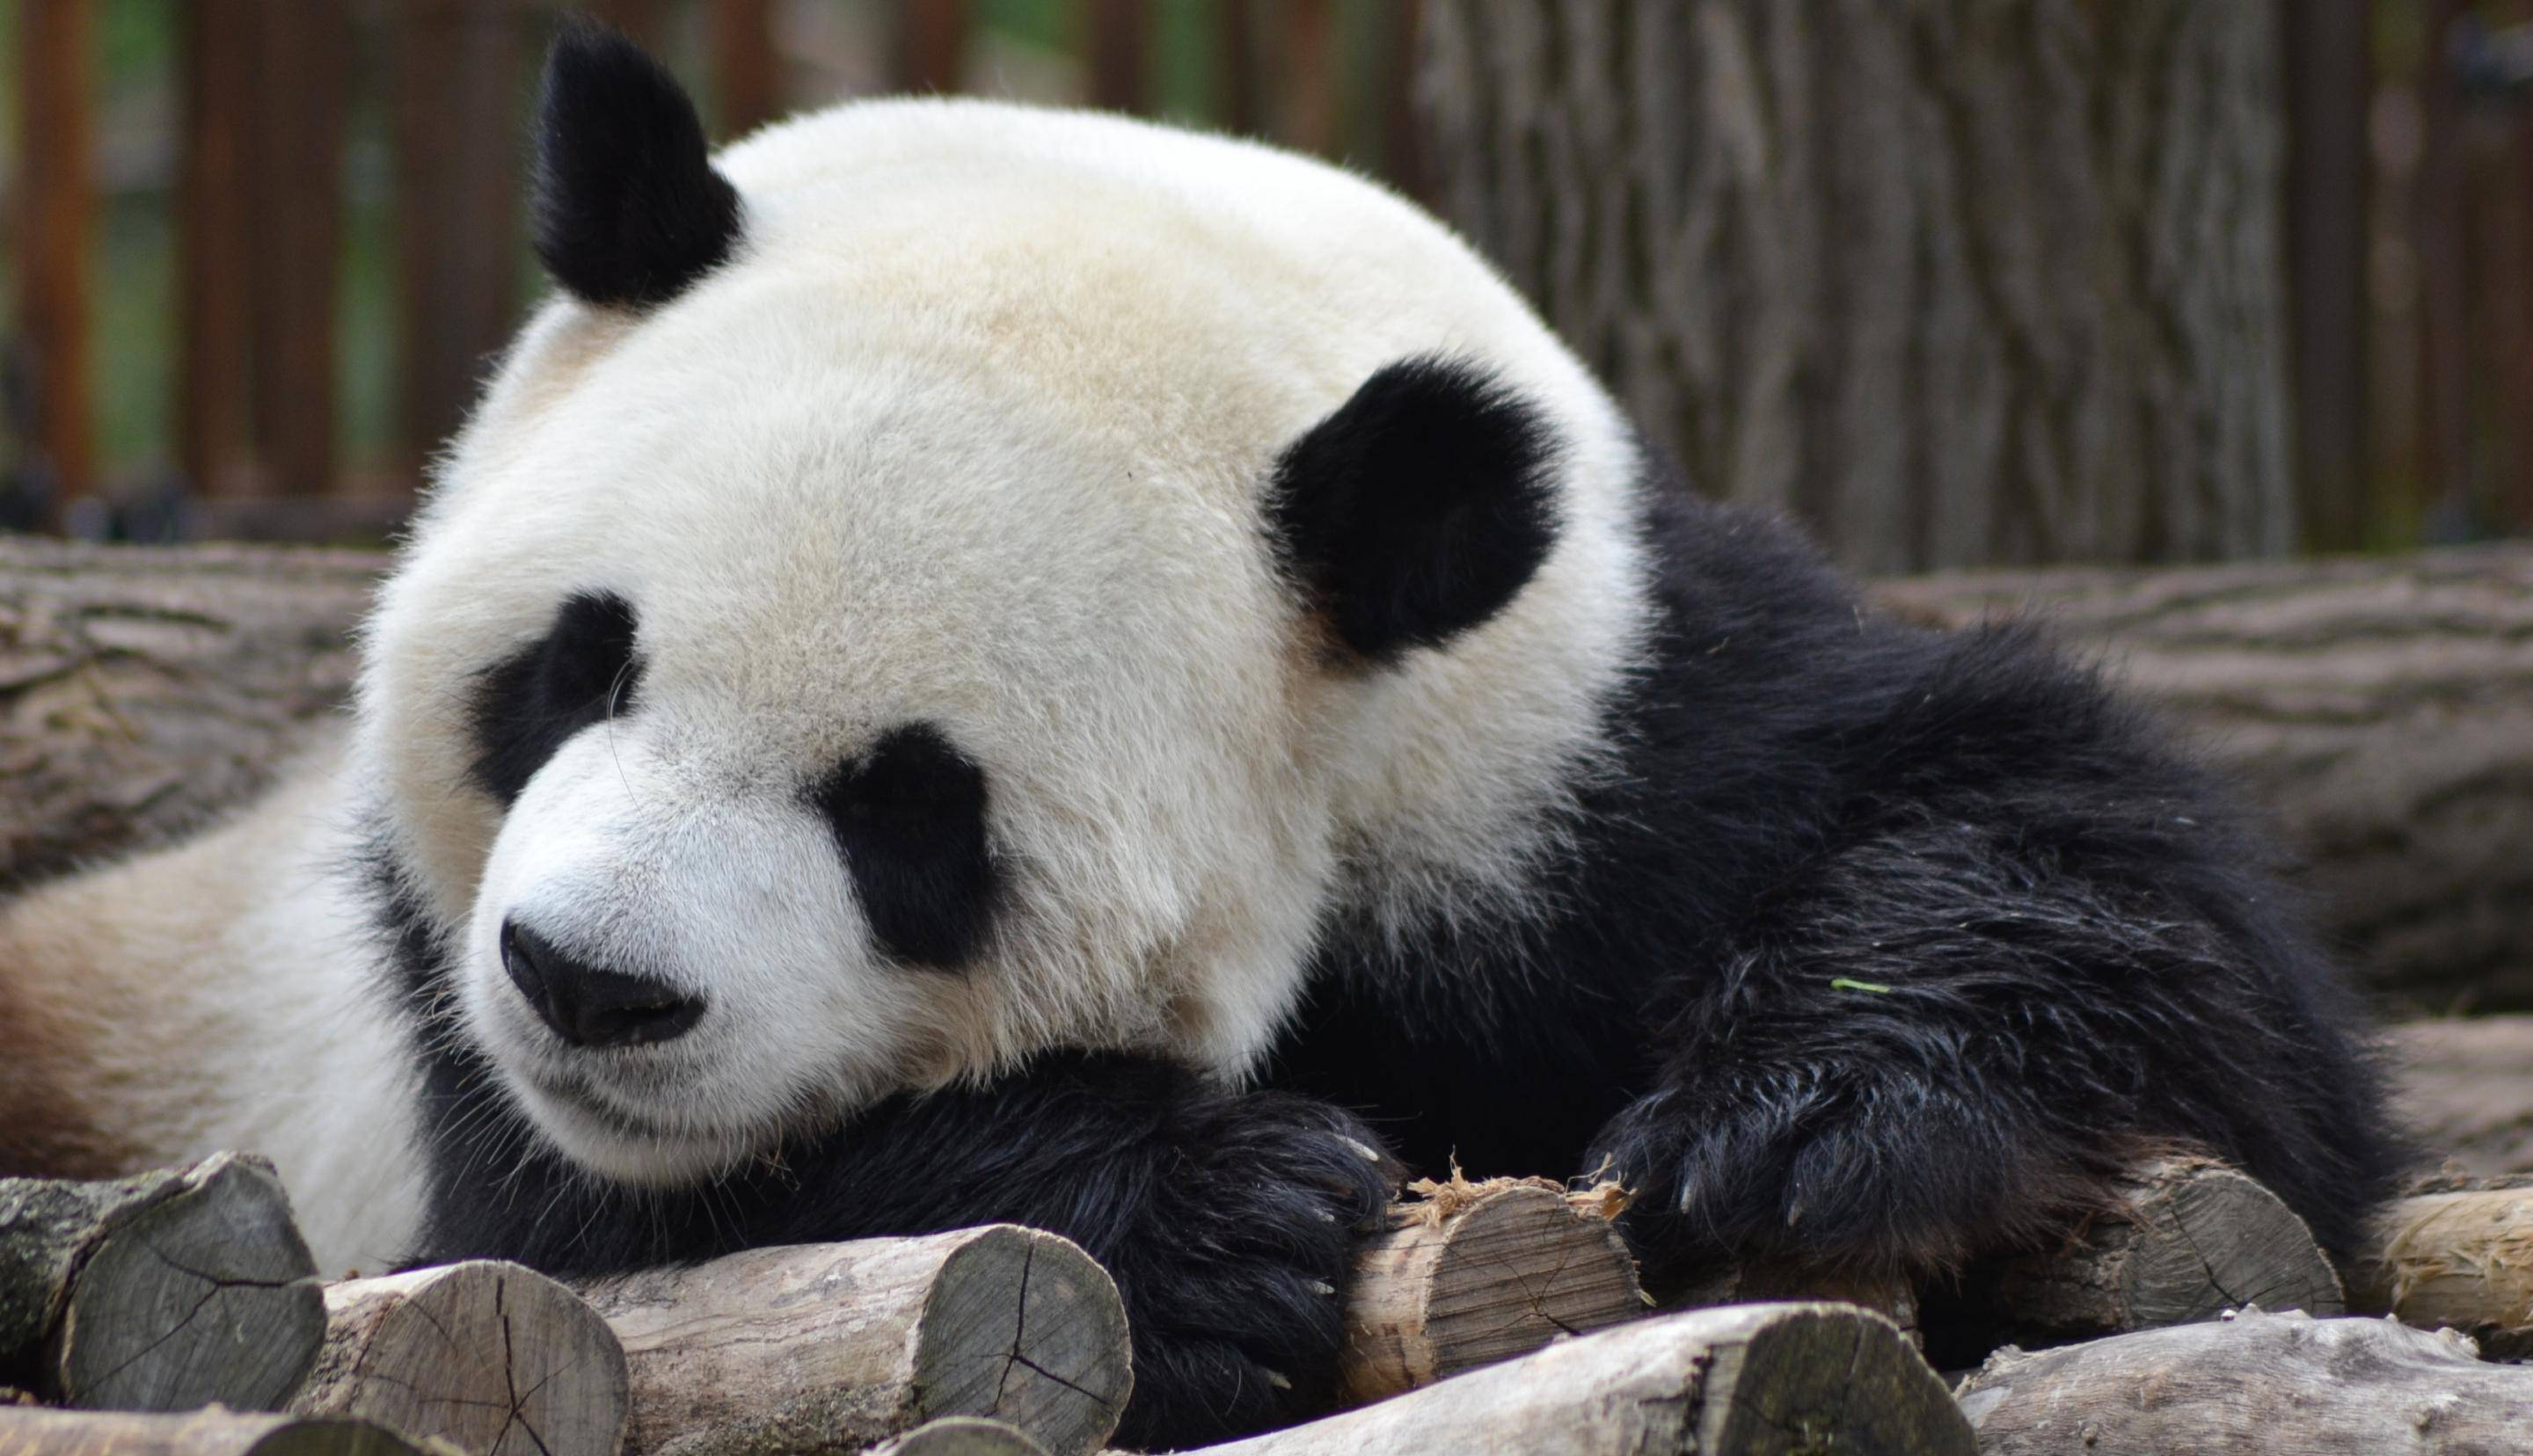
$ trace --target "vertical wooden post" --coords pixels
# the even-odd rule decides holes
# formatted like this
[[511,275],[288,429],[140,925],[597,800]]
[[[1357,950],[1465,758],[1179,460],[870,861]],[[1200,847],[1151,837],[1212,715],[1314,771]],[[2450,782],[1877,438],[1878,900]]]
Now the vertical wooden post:
[[2366,363],[2369,145],[2366,124],[2372,89],[2369,0],[2279,0],[2289,141],[2285,231],[2288,258],[2292,380],[2304,547],[2310,551],[2346,552],[2363,547],[2369,523]]
[[591,0],[586,8],[596,17],[645,46],[656,48],[665,41],[665,0]]
[[530,76],[525,57],[529,18],[520,0],[399,0],[393,19],[392,96],[398,250],[399,379],[397,449],[399,471],[415,479],[422,461],[459,423],[471,403],[488,360],[513,325],[516,308],[522,98]]
[[2420,455],[2423,466],[2424,504],[2445,531],[2453,531],[2469,513],[2472,468],[2470,321],[2471,312],[2467,241],[2467,173],[2460,97],[2446,47],[2455,23],[2469,10],[2469,0],[2431,0],[2428,52],[2420,85],[2425,140],[2417,183],[2419,197],[2417,246],[2421,287]]
[[1324,156],[1335,156],[1341,148],[1343,119],[1331,0],[1285,0],[1277,9],[1284,22],[1282,68],[1288,79],[1281,119],[1282,143]]
[[1218,85],[1221,101],[1216,113],[1222,125],[1233,133],[1252,136],[1263,135],[1266,124],[1257,30],[1258,15],[1252,0],[1222,0],[1217,10]]
[[960,90],[964,78],[964,60],[972,22],[970,0],[903,0],[900,9],[900,27],[895,87],[909,92],[950,93]]
[[1430,206],[1435,199],[1421,110],[1416,98],[1422,8],[1420,0],[1391,0],[1385,9],[1388,25],[1384,39],[1382,116],[1382,163],[1387,181],[1400,192]]
[[175,404],[181,464],[192,492],[213,497],[255,494],[260,490],[251,412],[253,302],[248,284],[255,253],[250,158],[254,131],[255,0],[191,0],[180,8],[183,115],[179,192],[180,361]]
[[780,66],[774,43],[770,0],[712,0],[709,31],[714,101],[719,136],[726,139],[748,132],[779,115],[782,105]]
[[276,492],[288,495],[323,495],[331,484],[334,440],[333,348],[334,307],[340,233],[340,162],[350,46],[349,12],[340,5],[274,6],[252,5],[256,26],[251,197],[259,238],[255,253],[254,418]]
[[1090,103],[1098,108],[1140,114],[1148,110],[1149,52],[1152,17],[1149,0],[1086,0],[1087,59]]
[[88,0],[25,0],[18,31],[20,150],[18,310],[28,349],[30,394],[29,473],[40,489],[49,487],[42,524],[57,525],[61,503],[94,485],[87,330],[88,244],[93,198],[88,108],[89,14]]

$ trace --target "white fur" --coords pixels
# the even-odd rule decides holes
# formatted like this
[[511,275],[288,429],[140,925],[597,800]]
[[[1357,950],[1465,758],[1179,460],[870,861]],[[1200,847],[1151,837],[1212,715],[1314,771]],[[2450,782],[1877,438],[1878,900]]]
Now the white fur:
[[[1055,1043],[1162,1051],[1236,1077],[1254,1065],[1293,1007],[1315,925],[1343,897],[1390,920],[1517,912],[1533,860],[1554,843],[1571,777],[1601,751],[1597,711],[1635,661],[1646,615],[1631,442],[1610,400],[1525,308],[1463,245],[1415,209],[1356,177],[1267,148],[1106,118],[957,100],[853,104],[767,130],[720,159],[745,201],[737,260],[643,318],[559,300],[531,320],[451,456],[369,628],[351,779],[380,799],[420,901],[460,944],[463,1020],[554,1142],[591,1168],[628,1180],[683,1179],[741,1156],[800,1120],[828,1122],[882,1091],[982,1076]],[[1277,453],[1387,363],[1435,353],[1475,359],[1542,407],[1559,434],[1560,545],[1510,609],[1460,640],[1381,673],[1330,672],[1266,550],[1259,499]],[[875,955],[845,866],[800,790],[892,726],[931,722],[984,768],[1006,892],[984,954],[959,974],[910,971]],[[567,743],[507,813],[471,783],[466,702],[482,670],[544,633],[567,594],[614,590],[636,606],[645,670],[635,710]],[[711,1003],[693,1034],[650,1048],[575,1054],[538,1027],[500,965],[499,927],[513,916],[585,958],[670,979]],[[331,901],[290,910],[337,934]]]

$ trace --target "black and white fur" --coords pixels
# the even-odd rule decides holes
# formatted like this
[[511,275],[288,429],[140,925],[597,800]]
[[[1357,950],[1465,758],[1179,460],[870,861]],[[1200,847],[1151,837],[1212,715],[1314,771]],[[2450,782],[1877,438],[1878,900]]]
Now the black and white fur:
[[[552,57],[542,126],[539,248],[565,294],[530,322],[454,451],[371,625],[353,744],[299,815],[312,841],[355,844],[389,968],[259,939],[290,975],[383,978],[415,1052],[425,1205],[413,1257],[499,1255],[582,1274],[783,1242],[1018,1220],[1070,1235],[1109,1265],[1129,1303],[1138,1364],[1127,1440],[1177,1445],[1304,1417],[1331,1400],[1348,1252],[1397,1170],[1617,1175],[1639,1193],[1626,1227],[1661,1283],[1752,1252],[1874,1271],[1950,1269],[2063,1230],[2136,1149],[2187,1142],[2240,1161],[2347,1251],[2398,1161],[2351,1004],[2221,796],[2142,718],[2021,626],[1933,635],[1881,619],[1783,525],[1699,502],[1667,477],[1578,365],[1465,247],[1406,204],[1343,173],[1263,148],[1102,118],[945,100],[857,104],[776,127],[713,159],[675,84],[621,39],[573,29]],[[298,1135],[316,1159],[343,1118]]]

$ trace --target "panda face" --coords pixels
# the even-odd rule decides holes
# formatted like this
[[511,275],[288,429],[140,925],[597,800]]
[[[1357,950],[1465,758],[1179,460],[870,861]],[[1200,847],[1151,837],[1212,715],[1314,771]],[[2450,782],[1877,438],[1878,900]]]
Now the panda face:
[[[403,883],[443,942],[457,1029],[560,1151],[607,1177],[661,1184],[705,1175],[893,1092],[986,1076],[1051,1046],[1149,1051],[1239,1077],[1294,1009],[1314,936],[1330,913],[1454,914],[1516,903],[1641,631],[1627,441],[1607,402],[1511,296],[1446,233],[1370,186],[1297,158],[1124,122],[977,104],[873,103],[780,127],[720,159],[746,219],[727,258],[664,301],[556,300],[530,323],[451,455],[369,629],[357,744]],[[1421,491],[1389,488],[1428,457],[1449,465]]]

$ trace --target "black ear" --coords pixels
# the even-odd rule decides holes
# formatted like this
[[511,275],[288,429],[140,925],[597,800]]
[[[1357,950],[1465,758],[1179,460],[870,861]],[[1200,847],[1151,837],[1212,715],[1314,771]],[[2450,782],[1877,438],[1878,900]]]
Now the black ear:
[[621,34],[587,21],[567,20],[548,53],[538,114],[533,231],[535,251],[554,278],[576,297],[594,304],[643,306],[667,301],[730,256],[739,232],[739,203],[734,187],[710,166],[703,129],[691,102],[668,72]]
[[1425,358],[1394,363],[1374,374],[1346,403],[1287,448],[1277,462],[1266,515],[1283,563],[1350,651],[1374,662],[1390,660],[1413,646],[1434,646],[1485,621],[1508,604],[1534,574],[1555,542],[1558,524],[1546,469],[1554,452],[1551,433],[1540,411],[1469,362]]

